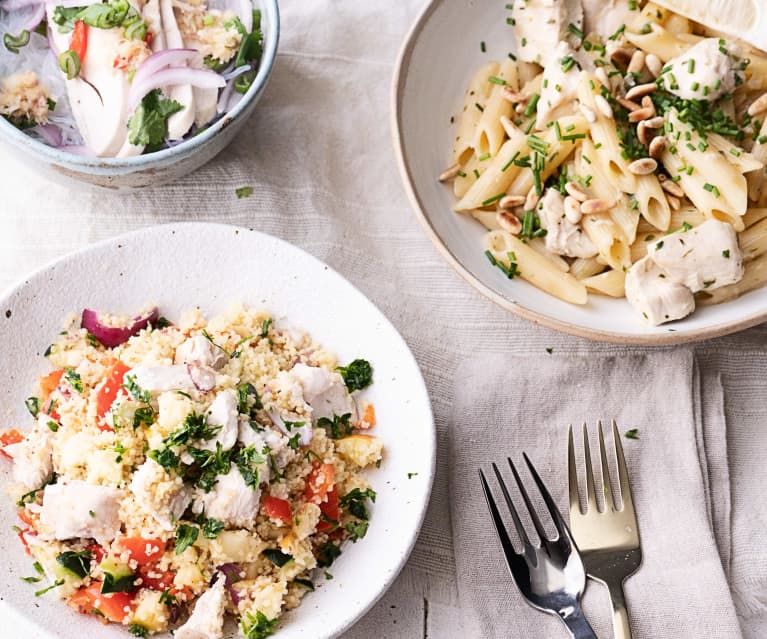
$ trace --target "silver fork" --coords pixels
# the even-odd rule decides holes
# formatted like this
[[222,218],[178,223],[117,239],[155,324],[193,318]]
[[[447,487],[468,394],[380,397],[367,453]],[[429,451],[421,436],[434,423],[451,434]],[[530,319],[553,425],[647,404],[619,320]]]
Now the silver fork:
[[618,479],[622,504],[620,508],[618,497],[611,488],[602,423],[598,423],[599,444],[604,494],[604,510],[599,512],[595,492],[594,470],[589,446],[587,424],[583,424],[583,433],[587,496],[586,511],[582,512],[579,498],[578,473],[576,465],[572,425],[569,430],[568,460],[569,474],[570,517],[571,530],[578,544],[588,576],[606,585],[609,590],[613,611],[613,629],[615,639],[631,639],[631,633],[623,588],[624,581],[638,570],[642,562],[642,557],[639,532],[620,435],[614,419],[612,423],[614,450],[617,459]]
[[540,540],[540,546],[533,545],[524,528],[502,476],[494,462],[492,467],[513,520],[517,533],[523,544],[523,550],[520,554],[514,549],[485,476],[481,469],[479,473],[484,493],[510,572],[520,591],[530,605],[538,610],[558,616],[564,623],[573,639],[598,639],[582,612],[580,601],[585,585],[585,572],[578,549],[564,520],[547,489],[527,456],[523,454],[526,463],[550,514],[558,534],[554,540],[548,539],[543,526],[532,504],[519,475],[511,459],[507,460]]

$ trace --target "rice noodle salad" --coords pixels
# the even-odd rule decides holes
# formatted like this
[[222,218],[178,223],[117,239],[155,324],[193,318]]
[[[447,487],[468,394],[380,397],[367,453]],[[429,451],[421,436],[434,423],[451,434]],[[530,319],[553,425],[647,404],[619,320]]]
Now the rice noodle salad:
[[170,147],[201,132],[237,104],[250,87],[256,75],[263,44],[259,13],[248,0],[114,0],[90,4],[85,0],[0,0],[0,31],[4,40],[0,50],[0,114],[15,126],[50,145],[77,154],[105,157],[129,157]]
[[264,312],[239,306],[207,321],[198,310],[186,311],[174,325],[153,308],[132,319],[87,310],[71,320],[44,354],[53,369],[38,380],[35,393],[26,400],[34,425],[0,433],[0,454],[8,460],[11,479],[7,489],[18,508],[16,532],[30,558],[30,596],[56,596],[97,622],[123,624],[133,635],[145,637],[174,627],[175,639],[222,639],[227,612],[237,619],[242,637],[258,639],[272,635],[283,612],[299,605],[303,596],[333,574],[327,572],[348,539],[355,543],[365,536],[376,495],[361,471],[382,462],[383,441],[367,433],[375,424],[375,408],[358,396],[372,382],[373,368],[361,358],[344,366],[305,333]]

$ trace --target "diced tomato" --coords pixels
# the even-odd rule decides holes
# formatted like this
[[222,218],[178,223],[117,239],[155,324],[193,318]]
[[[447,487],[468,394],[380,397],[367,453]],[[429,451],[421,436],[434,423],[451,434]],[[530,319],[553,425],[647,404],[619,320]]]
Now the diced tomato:
[[335,473],[333,464],[320,463],[315,461],[312,470],[306,479],[305,492],[305,498],[309,501],[317,504],[321,504],[327,500],[328,494],[332,489],[335,483]]
[[107,553],[105,549],[101,546],[95,543],[94,543],[87,546],[86,548],[92,555],[97,563],[101,563],[101,562]]
[[173,587],[175,573],[172,571],[164,571],[157,569],[156,564],[141,565],[137,571],[142,580],[141,587],[157,591],[164,591]]
[[269,518],[280,520],[289,525],[292,521],[291,508],[289,501],[282,499],[273,497],[269,495],[265,495],[262,500],[262,510]]
[[12,444],[18,443],[22,441],[24,437],[18,430],[14,429],[0,433],[0,453],[8,459],[12,459],[11,455],[2,450],[2,447]]
[[61,378],[65,371],[63,369],[59,369],[52,372],[47,375],[40,378],[39,380],[39,384],[43,401],[47,400],[51,394],[59,385]]
[[69,599],[68,604],[83,614],[92,614],[97,611],[104,615],[107,620],[115,622],[121,622],[130,615],[133,608],[133,595],[121,592],[108,594],[100,593],[102,582],[94,581],[88,586],[80,589]]
[[113,431],[112,427],[104,421],[104,417],[111,407],[123,383],[125,374],[132,369],[121,361],[117,360],[111,368],[104,383],[98,390],[96,401],[97,409],[98,425],[101,430],[106,430]]
[[28,534],[34,535],[35,533],[25,529],[17,531],[17,536],[23,545],[25,549],[25,553],[30,556],[32,556],[32,554],[27,541],[26,536]]
[[84,21],[80,20],[75,21],[75,22],[70,41],[69,49],[77,54],[82,64],[86,56],[88,37],[88,28]]
[[337,528],[340,516],[339,502],[337,489],[334,485],[327,495],[327,501],[320,504],[320,509],[324,518],[317,524],[317,532],[328,532]]
[[118,543],[121,549],[125,550],[130,554],[130,558],[134,560],[140,565],[150,564],[158,561],[165,549],[166,542],[160,539],[135,537],[120,538]]
[[151,48],[152,41],[153,43],[154,36],[153,32],[151,30],[147,30],[146,35],[144,40],[147,46]]
[[41,408],[41,412],[50,416],[53,421],[59,422],[60,418],[60,415],[56,409],[57,401],[56,399],[51,397],[43,404]]
[[364,430],[370,429],[374,427],[376,423],[376,417],[375,410],[373,404],[366,404],[362,419],[358,422],[358,428]]
[[32,529],[36,529],[39,519],[39,514],[31,512],[25,508],[21,508],[18,512],[18,516],[21,521]]

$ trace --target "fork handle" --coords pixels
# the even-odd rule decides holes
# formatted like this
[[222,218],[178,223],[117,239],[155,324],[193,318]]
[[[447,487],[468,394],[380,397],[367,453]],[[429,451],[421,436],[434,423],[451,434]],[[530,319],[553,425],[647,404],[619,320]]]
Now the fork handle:
[[573,639],[598,639],[580,607],[575,607],[569,615],[561,617],[570,634]]
[[627,610],[625,605],[617,606],[614,605],[613,610],[613,625],[614,639],[631,639],[632,637],[629,623]]

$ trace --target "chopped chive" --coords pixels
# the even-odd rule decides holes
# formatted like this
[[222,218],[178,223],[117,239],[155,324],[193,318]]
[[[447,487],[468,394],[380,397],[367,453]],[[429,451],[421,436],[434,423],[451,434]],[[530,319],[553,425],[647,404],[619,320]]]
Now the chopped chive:
[[484,207],[484,206],[488,206],[501,199],[505,196],[505,192],[502,192],[483,201],[481,205]]
[[525,117],[531,117],[535,113],[536,109],[540,96],[538,93],[534,93],[530,98],[529,102],[524,112]]

